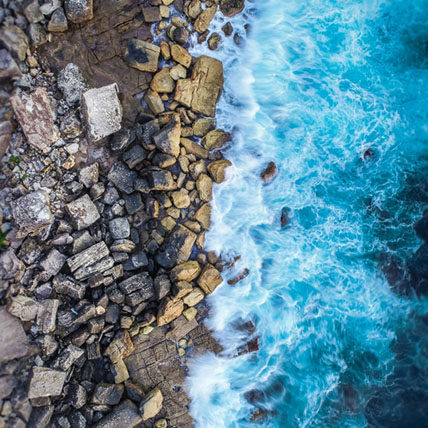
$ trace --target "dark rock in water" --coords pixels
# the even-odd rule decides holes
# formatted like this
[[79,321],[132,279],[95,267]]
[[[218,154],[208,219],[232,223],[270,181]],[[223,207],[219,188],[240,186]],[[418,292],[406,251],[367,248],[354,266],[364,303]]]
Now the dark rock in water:
[[414,229],[416,233],[417,236],[427,242],[428,238],[428,210],[423,211],[423,217],[414,225]]
[[242,12],[244,8],[244,0],[221,0],[220,5],[220,9],[222,13],[226,16],[231,17],[237,14]]
[[286,227],[289,223],[289,217],[290,209],[285,207],[285,208],[282,209],[281,214],[281,226],[282,228]]
[[248,276],[249,272],[249,271],[246,267],[240,274],[235,277],[228,280],[228,284],[230,285],[234,285],[236,284],[243,279]]
[[363,155],[363,159],[366,161],[367,161],[374,158],[375,156],[375,152],[372,148],[368,148],[364,153]]
[[262,419],[266,418],[267,414],[266,410],[262,409],[258,409],[252,413],[251,416],[251,421],[253,422],[258,421]]
[[210,50],[217,50],[220,44],[222,39],[220,35],[216,32],[213,32],[209,38],[208,41],[208,46]]
[[233,31],[233,27],[231,23],[229,22],[227,22],[222,28],[222,30],[226,37],[230,37],[232,35]]
[[352,385],[347,384],[343,386],[342,394],[343,392],[343,397],[345,405],[350,411],[355,412],[356,412],[357,408],[358,400],[358,394],[356,390],[352,387]]
[[181,45],[185,45],[187,43],[189,36],[189,32],[187,29],[183,28],[179,27],[181,28],[177,28],[174,30],[173,37],[175,42]]
[[268,165],[263,171],[260,176],[266,184],[267,184],[271,183],[276,176],[278,172],[278,169],[275,163],[271,161]]
[[259,350],[259,338],[257,337],[250,340],[250,341],[243,345],[237,348],[237,356],[240,356],[249,353],[255,352]]

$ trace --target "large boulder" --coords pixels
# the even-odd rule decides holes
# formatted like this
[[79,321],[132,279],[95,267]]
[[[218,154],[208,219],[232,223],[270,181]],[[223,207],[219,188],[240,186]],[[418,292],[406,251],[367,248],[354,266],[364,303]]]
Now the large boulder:
[[46,152],[51,145],[59,139],[59,133],[54,123],[55,115],[51,101],[45,88],[38,88],[31,94],[23,93],[11,97],[10,101],[16,116],[30,145],[35,149],[41,152]]
[[191,79],[181,79],[177,81],[176,89],[174,99],[181,104],[204,116],[215,117],[216,104],[221,94],[224,81],[223,74],[223,65],[219,60],[206,56],[201,56],[196,61],[192,73]]
[[220,5],[220,9],[223,14],[224,15],[230,17],[242,12],[244,8],[245,2],[245,0],[221,0]]
[[207,166],[208,171],[213,179],[215,183],[222,183],[225,179],[225,169],[233,164],[228,160],[225,159],[212,162]]

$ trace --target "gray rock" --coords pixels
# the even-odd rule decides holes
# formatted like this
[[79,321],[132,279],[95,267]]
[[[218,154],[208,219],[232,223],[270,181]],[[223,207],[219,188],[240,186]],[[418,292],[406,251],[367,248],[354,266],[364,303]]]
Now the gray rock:
[[30,321],[35,319],[38,313],[39,308],[39,304],[34,300],[30,298],[23,295],[19,295],[12,298],[8,308],[9,313],[14,316],[18,318],[22,321]]
[[141,196],[141,194],[137,192],[134,192],[128,195],[124,194],[125,205],[127,212],[129,215],[133,215],[144,208],[144,205]]
[[70,384],[69,387],[68,392],[68,396],[70,400],[70,404],[76,409],[80,409],[86,404],[87,400],[87,394],[86,390],[82,385],[76,384]]
[[52,368],[59,369],[63,371],[66,371],[70,369],[74,363],[75,363],[85,354],[84,350],[79,348],[71,343],[67,348],[62,351],[60,355],[56,358],[51,366]]
[[96,161],[95,163],[81,169],[79,175],[79,181],[87,188],[91,188],[94,184],[98,182],[99,178],[99,165]]
[[164,297],[169,294],[171,287],[171,283],[168,277],[168,275],[159,275],[155,278],[154,282],[154,286],[157,300],[161,300]]
[[18,236],[23,237],[31,233],[36,234],[48,226],[52,223],[52,214],[49,207],[49,199],[47,194],[43,191],[36,191],[24,196],[23,196],[12,203],[12,215],[19,229]]
[[30,419],[27,428],[46,428],[50,421],[52,417],[54,411],[54,407],[52,404],[51,406],[33,407]]
[[5,47],[11,52],[12,56],[20,61],[24,61],[26,58],[26,53],[29,48],[29,44],[28,37],[22,29],[15,25],[4,26],[0,31],[0,40]]
[[21,72],[18,66],[15,61],[7,50],[1,48],[0,53],[0,79],[12,78],[21,76]]
[[56,299],[45,299],[41,304],[38,312],[36,324],[39,329],[43,333],[49,333],[55,330],[56,326],[56,317],[60,301]]
[[134,141],[136,136],[135,132],[128,129],[121,129],[121,130],[112,135],[110,145],[112,151],[117,153],[126,150],[129,145]]
[[94,391],[92,399],[92,403],[97,404],[113,405],[117,405],[120,401],[122,397],[124,390],[124,386],[122,385],[108,384],[106,383],[102,383],[97,385]]
[[8,313],[7,308],[0,308],[0,323],[1,327],[0,332],[0,363],[8,361],[25,356],[27,353],[29,348],[28,344],[28,340],[23,328],[19,320]]
[[146,151],[139,145],[134,145],[133,147],[125,152],[122,157],[123,161],[128,165],[128,167],[132,169],[139,165],[146,157]]
[[67,374],[67,373],[60,371],[42,367],[34,367],[30,383],[28,395],[29,399],[34,399],[44,397],[59,396],[62,391]]
[[0,400],[2,400],[10,395],[15,387],[16,383],[16,382],[13,376],[7,375],[5,376],[0,376]]
[[125,295],[129,295],[135,292],[138,292],[143,301],[153,298],[155,294],[153,280],[150,275],[146,272],[142,272],[127,279],[119,283],[118,286]]
[[107,187],[102,199],[102,202],[107,205],[112,205],[120,199],[120,195],[115,187],[111,186],[112,187]]
[[121,239],[128,238],[130,235],[130,226],[128,221],[127,218],[123,217],[121,218],[116,218],[110,221],[109,224],[109,229],[113,239]]
[[0,279],[6,280],[14,278],[18,276],[23,272],[24,268],[23,264],[16,256],[12,249],[7,250],[0,253]]
[[68,24],[66,16],[62,7],[58,7],[52,15],[48,24],[48,31],[53,32],[63,32],[67,30],[68,28]]
[[59,73],[58,80],[58,86],[61,90],[67,103],[70,105],[75,105],[80,103],[82,93],[88,88],[86,83],[78,68],[75,64],[70,63]]
[[82,413],[77,411],[72,413],[68,416],[68,421],[69,419],[72,428],[87,428],[87,422],[85,418],[82,414]]
[[76,254],[90,247],[96,243],[95,239],[92,236],[86,229],[85,231],[74,234],[73,240],[74,238],[72,249],[73,254]]
[[157,148],[165,154],[173,156],[177,158],[180,152],[180,147],[181,125],[180,120],[174,115],[170,122],[166,125],[157,133],[153,136],[153,140]]
[[52,249],[48,254],[45,259],[40,262],[40,266],[43,270],[45,275],[44,274],[44,279],[47,280],[51,277],[58,274],[62,268],[67,258],[68,257],[61,253],[56,249]]
[[58,275],[53,279],[52,284],[55,292],[61,295],[64,295],[76,300],[80,300],[84,297],[86,289],[86,285],[82,283],[77,282],[68,277],[64,275]]
[[170,171],[156,168],[152,168],[150,171],[149,180],[152,190],[174,190],[177,188],[177,184],[174,180]]
[[134,188],[134,182],[138,176],[136,172],[129,169],[124,163],[119,161],[114,164],[111,169],[108,175],[108,179],[120,190],[125,193],[129,194],[133,192]]
[[94,141],[100,140],[120,130],[122,118],[122,107],[118,96],[119,90],[117,84],[113,84],[99,88],[91,89],[82,94],[82,112],[86,122],[90,138]]
[[128,400],[123,401],[120,405],[115,407],[113,411],[106,416],[94,425],[93,428],[132,428],[139,424],[142,420],[140,413],[136,405],[132,401]]
[[42,13],[42,14],[47,16],[50,15],[61,6],[61,1],[59,0],[49,0],[51,1],[44,2],[44,4],[40,6],[40,10]]
[[88,278],[97,274],[102,273],[110,269],[114,266],[114,259],[111,257],[106,257],[93,264],[86,266],[80,268],[74,272],[74,278],[81,281],[88,279]]
[[86,193],[85,195],[71,202],[66,205],[66,209],[78,231],[84,229],[88,227],[97,221],[101,217],[95,205],[90,198]]
[[27,19],[30,23],[36,23],[41,22],[44,18],[44,17],[40,9],[39,1],[37,0],[30,0],[32,1],[26,3],[23,12]]
[[65,4],[64,4],[67,17],[71,22],[76,23],[82,23],[91,20],[93,17],[93,0],[65,0]]

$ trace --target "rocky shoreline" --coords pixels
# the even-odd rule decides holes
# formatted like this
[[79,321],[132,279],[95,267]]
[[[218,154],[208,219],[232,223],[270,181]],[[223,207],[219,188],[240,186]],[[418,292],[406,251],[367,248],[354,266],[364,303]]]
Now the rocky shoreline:
[[[0,246],[1,349],[0,354],[0,427],[74,428],[189,427],[194,425],[188,410],[190,400],[183,388],[187,371],[186,358],[209,351],[218,353],[222,350],[203,323],[210,310],[203,299],[222,283],[222,271],[228,266],[215,254],[204,250],[205,232],[210,228],[213,185],[223,183],[229,163],[220,152],[231,140],[229,133],[216,128],[215,109],[223,87],[223,63],[208,56],[192,57],[187,50],[194,39],[216,50],[223,37],[232,37],[239,45],[239,36],[228,21],[221,34],[209,32],[209,25],[218,12],[230,17],[243,11],[244,0],[123,0],[3,1],[0,8],[1,80],[0,155],[3,159],[0,171]],[[237,349],[237,354],[257,350],[257,339],[251,338],[248,346]]]

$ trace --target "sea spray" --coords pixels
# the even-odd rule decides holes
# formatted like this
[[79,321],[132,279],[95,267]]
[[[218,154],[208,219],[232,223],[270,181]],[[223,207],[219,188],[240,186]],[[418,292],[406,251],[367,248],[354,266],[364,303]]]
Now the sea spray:
[[[427,170],[428,112],[428,54],[427,2],[419,0],[412,2],[385,0],[308,1],[258,0],[248,4],[243,14],[231,21],[245,41],[239,48],[226,38],[216,55],[224,62],[226,83],[218,114],[218,126],[233,133],[233,141],[225,156],[234,163],[228,170],[226,183],[216,188],[213,204],[213,225],[207,237],[207,247],[228,259],[240,256],[231,277],[248,267],[250,275],[231,288],[226,282],[209,298],[213,316],[207,321],[226,350],[222,356],[206,355],[192,361],[188,387],[192,400],[191,411],[198,428],[262,426],[267,427],[421,427],[427,425],[426,383],[419,379],[413,408],[403,392],[409,390],[413,382],[410,366],[422,377],[427,357],[414,345],[426,332],[423,316],[427,309],[426,299],[404,298],[392,292],[381,271],[382,253],[408,257],[420,244],[411,226],[420,215],[420,201],[412,199],[414,183],[422,181]],[[258,353],[229,358],[247,338],[235,325],[252,319],[261,345]],[[266,187],[258,175],[271,160],[279,166],[279,176]],[[289,210],[289,225],[282,229],[280,219],[283,208]],[[218,29],[225,23],[220,18],[213,26]],[[244,23],[249,24],[249,35],[244,37]],[[198,46],[192,54],[206,53]]]

